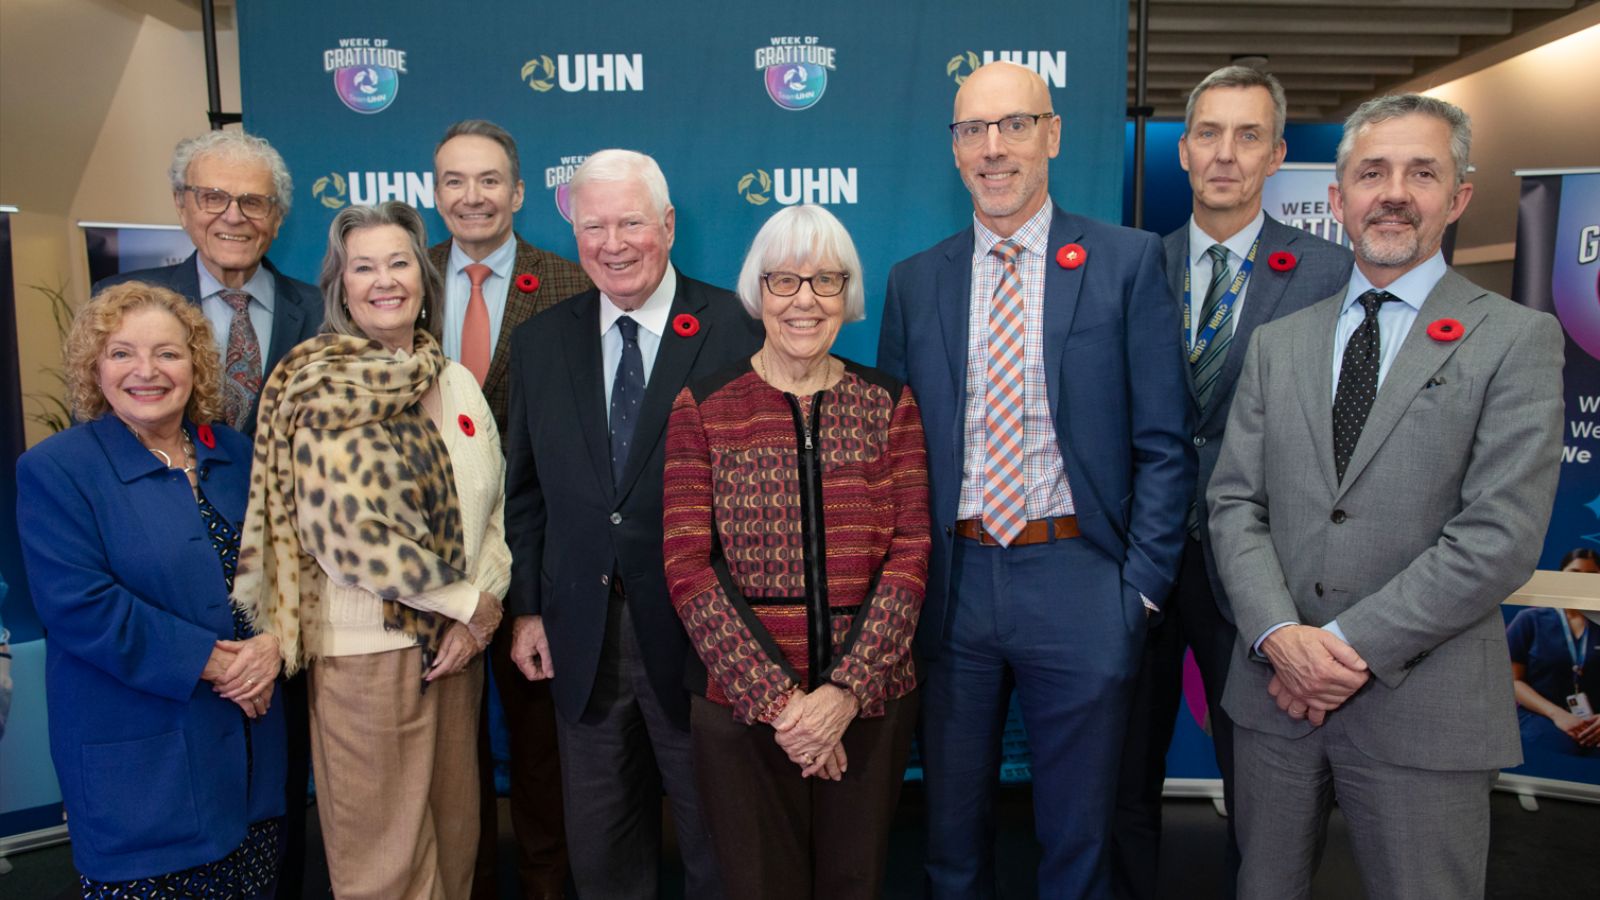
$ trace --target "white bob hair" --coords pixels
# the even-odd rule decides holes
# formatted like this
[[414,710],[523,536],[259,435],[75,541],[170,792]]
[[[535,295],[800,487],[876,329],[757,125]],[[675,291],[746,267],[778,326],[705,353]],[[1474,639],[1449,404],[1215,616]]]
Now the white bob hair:
[[844,295],[844,321],[851,322],[865,320],[863,276],[858,252],[847,230],[834,215],[822,207],[810,204],[787,207],[770,217],[756,235],[746,256],[737,283],[737,292],[750,316],[760,320],[762,313],[762,276],[779,266],[836,268],[848,275]]

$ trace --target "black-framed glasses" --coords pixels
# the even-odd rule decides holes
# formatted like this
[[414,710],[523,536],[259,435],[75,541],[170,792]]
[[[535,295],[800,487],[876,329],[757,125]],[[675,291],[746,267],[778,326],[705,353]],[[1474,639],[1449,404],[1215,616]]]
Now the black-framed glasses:
[[1035,132],[1040,121],[1056,117],[1053,111],[1039,114],[1018,114],[991,121],[977,120],[963,120],[950,124],[949,128],[957,144],[961,146],[974,146],[984,141],[990,126],[997,126],[1001,137],[1009,143],[1021,143],[1030,139]]
[[793,296],[798,292],[802,284],[809,283],[814,295],[818,297],[830,297],[837,296],[844,290],[849,277],[848,273],[835,271],[825,271],[804,277],[794,273],[778,271],[763,274],[761,278],[772,295],[783,297]]
[[242,214],[251,219],[259,220],[267,218],[278,205],[277,198],[251,193],[235,195],[220,189],[186,185],[181,189],[194,194],[198,208],[204,213],[216,215],[224,213],[230,205],[236,201]]

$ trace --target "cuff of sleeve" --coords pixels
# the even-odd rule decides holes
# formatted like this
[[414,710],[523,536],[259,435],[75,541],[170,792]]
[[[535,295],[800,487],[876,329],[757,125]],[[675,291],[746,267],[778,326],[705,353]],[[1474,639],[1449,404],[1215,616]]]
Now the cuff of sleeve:
[[434,610],[462,623],[469,621],[477,606],[480,592],[479,588],[470,581],[463,579],[446,586],[414,596],[408,604],[417,608]]
[[1274,625],[1261,634],[1251,646],[1251,653],[1252,657],[1263,662],[1266,658],[1261,649],[1263,642],[1272,634],[1281,629],[1298,623],[1286,621]]
[[1349,641],[1342,629],[1338,624],[1337,620],[1333,620],[1322,626],[1323,630],[1327,631],[1332,634],[1347,645]]
[[1160,607],[1155,604],[1145,595],[1141,592],[1139,597],[1146,610],[1155,613],[1161,612]]

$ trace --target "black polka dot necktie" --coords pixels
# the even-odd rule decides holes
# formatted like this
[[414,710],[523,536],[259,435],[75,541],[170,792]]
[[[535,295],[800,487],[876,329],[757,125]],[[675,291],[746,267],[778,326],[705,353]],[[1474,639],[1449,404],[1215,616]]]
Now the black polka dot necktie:
[[1343,353],[1339,378],[1332,409],[1333,436],[1336,473],[1341,482],[1375,398],[1377,390],[1381,356],[1378,312],[1383,303],[1398,299],[1386,292],[1371,290],[1357,298],[1365,313],[1362,322],[1351,335]]
[[624,343],[616,371],[612,389],[610,417],[611,456],[614,484],[620,486],[645,388],[645,380],[642,356],[638,342],[638,323],[630,317],[624,316],[616,320],[616,327]]

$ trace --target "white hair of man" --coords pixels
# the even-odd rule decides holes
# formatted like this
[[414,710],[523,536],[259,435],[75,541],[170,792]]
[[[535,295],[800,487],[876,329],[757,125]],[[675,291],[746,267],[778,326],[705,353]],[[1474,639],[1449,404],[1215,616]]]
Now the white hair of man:
[[187,173],[190,165],[195,159],[203,156],[235,162],[251,162],[261,164],[269,170],[273,182],[276,204],[280,215],[287,215],[292,204],[293,182],[288,167],[276,149],[264,138],[236,130],[213,130],[180,141],[175,148],[169,171],[169,178],[173,192],[182,191],[187,185]]
[[574,221],[578,218],[580,188],[591,183],[612,183],[636,181],[644,186],[659,220],[663,222],[671,205],[666,178],[657,163],[651,156],[634,151],[614,148],[602,150],[588,156],[573,174],[570,183]]
[[1364,102],[1346,119],[1336,156],[1336,168],[1338,179],[1342,183],[1347,163],[1359,133],[1368,126],[1394,118],[1415,114],[1433,117],[1446,123],[1450,130],[1450,147],[1454,171],[1454,184],[1459,187],[1467,175],[1472,137],[1470,117],[1464,110],[1449,102],[1420,94],[1411,93],[1379,97]]
[[737,282],[738,294],[744,306],[753,318],[760,319],[762,314],[762,276],[779,265],[836,267],[848,275],[845,291],[844,321],[862,321],[865,317],[863,277],[859,255],[851,237],[841,222],[828,210],[816,205],[796,205],[781,210],[768,219],[756,235],[746,256]]

